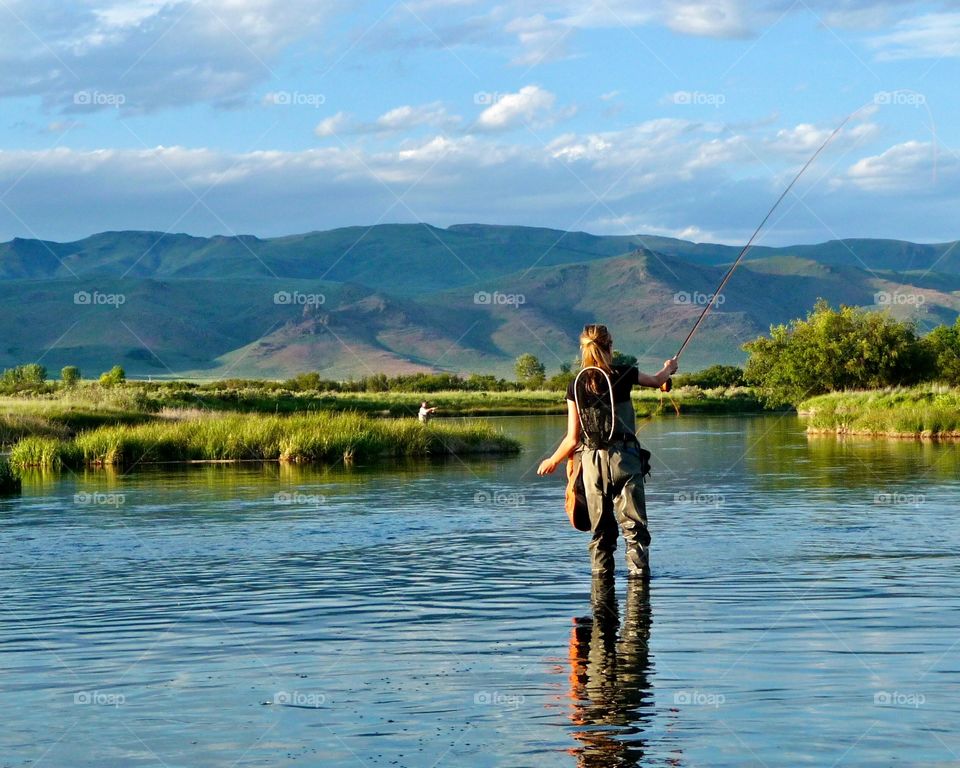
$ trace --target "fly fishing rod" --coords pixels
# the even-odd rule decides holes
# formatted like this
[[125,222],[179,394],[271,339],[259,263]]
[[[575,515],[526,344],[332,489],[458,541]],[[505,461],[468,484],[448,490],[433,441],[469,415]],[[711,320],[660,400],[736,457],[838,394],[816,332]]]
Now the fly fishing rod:
[[[847,116],[833,131],[799,171],[779,197],[763,219],[724,276],[715,292],[709,296],[708,301],[674,357],[678,358],[684,350],[713,306],[717,297],[723,290],[735,270],[751,247],[754,241],[767,222],[797,182],[842,129],[862,107]],[[672,379],[668,378],[660,387],[661,391],[668,392],[672,390]]]

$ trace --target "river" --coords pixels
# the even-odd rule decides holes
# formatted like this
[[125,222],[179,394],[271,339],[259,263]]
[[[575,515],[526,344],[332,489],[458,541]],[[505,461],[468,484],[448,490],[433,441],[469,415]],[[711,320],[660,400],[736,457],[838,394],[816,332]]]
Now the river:
[[536,477],[534,467],[561,436],[562,417],[494,419],[526,446],[520,457],[311,468],[269,465],[213,465],[29,475],[21,497],[0,500],[2,594],[2,766],[375,766],[943,766],[960,764],[960,591],[959,459],[956,445],[807,437],[795,416],[753,417],[669,417],[646,423],[640,437],[655,456],[647,490],[654,576],[646,590],[627,586],[620,549],[616,593],[592,592],[585,535],[571,529],[562,510],[562,479]]

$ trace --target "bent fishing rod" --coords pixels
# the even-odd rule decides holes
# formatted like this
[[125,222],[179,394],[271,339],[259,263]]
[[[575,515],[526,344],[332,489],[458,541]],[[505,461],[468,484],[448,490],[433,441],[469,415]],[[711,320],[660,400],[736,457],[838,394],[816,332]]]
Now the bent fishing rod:
[[[722,279],[715,292],[709,296],[708,301],[674,357],[678,358],[684,350],[713,306],[718,295],[720,295],[730,278],[744,257],[767,222],[797,182],[822,152],[832,141],[857,112],[861,111],[862,107],[847,116],[833,131],[799,171],[779,197],[758,226]],[[660,388],[664,393],[672,390],[672,379],[668,378]]]

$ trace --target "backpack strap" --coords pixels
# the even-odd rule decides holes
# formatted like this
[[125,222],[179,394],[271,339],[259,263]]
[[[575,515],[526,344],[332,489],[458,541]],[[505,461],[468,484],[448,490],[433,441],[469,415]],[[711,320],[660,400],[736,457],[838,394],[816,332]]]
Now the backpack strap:
[[[594,366],[588,366],[581,369],[574,381],[574,399],[581,425],[581,435],[586,436],[583,430],[584,418],[579,396],[580,380],[587,371],[595,371],[602,375],[607,384],[607,395],[609,399],[610,429],[607,435],[588,436],[584,442],[590,447],[607,447],[614,439],[617,421],[613,387],[609,374],[601,368]],[[591,442],[598,442],[596,446],[590,445]]]

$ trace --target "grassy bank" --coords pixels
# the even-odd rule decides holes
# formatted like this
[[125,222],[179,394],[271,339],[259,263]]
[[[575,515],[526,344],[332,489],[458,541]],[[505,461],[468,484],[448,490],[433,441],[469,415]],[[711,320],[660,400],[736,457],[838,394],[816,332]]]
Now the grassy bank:
[[0,396],[0,445],[10,445],[25,437],[34,435],[62,439],[70,437],[83,430],[106,425],[143,423],[155,419],[154,406],[135,390],[109,390],[92,386],[46,395]]
[[[458,392],[435,392],[429,396],[413,393],[341,393],[317,398],[312,404],[319,410],[352,410],[384,416],[408,416],[416,413],[421,402],[426,399],[445,416],[487,416],[565,414],[567,409],[564,393],[547,391],[503,392]],[[671,396],[683,413],[734,413],[758,411],[762,408],[750,389],[740,388],[733,390],[703,390],[693,387],[672,391]],[[659,412],[674,414],[669,398],[651,390],[635,391],[633,399],[638,416],[652,416]]]
[[922,385],[917,387],[833,393],[809,399],[798,405],[798,411],[807,423],[807,432],[814,434],[859,435],[943,439],[960,438],[960,389],[934,385]]
[[[287,413],[352,411],[378,416],[398,417],[415,415],[422,400],[427,399],[446,416],[532,415],[565,413],[564,393],[553,391],[444,391],[427,394],[412,392],[349,392],[293,391],[252,386],[191,388],[181,383],[169,384],[133,382],[110,388],[87,385],[41,395],[0,397],[0,443],[7,444],[30,434],[62,438],[70,436],[81,430],[109,424],[134,424],[156,419],[164,409],[199,409],[218,412],[283,414]],[[683,413],[734,413],[759,411],[763,408],[751,389],[743,387],[705,390],[695,387],[681,387],[670,394]],[[634,400],[639,415],[651,415],[659,411],[663,401],[665,412],[674,412],[668,400],[654,390],[634,390]]]
[[517,452],[520,445],[488,425],[469,425],[435,422],[425,426],[412,419],[390,420],[369,418],[359,414],[300,414],[293,416],[224,415],[220,414],[179,421],[169,419],[145,424],[102,427],[66,439],[36,436],[25,438],[13,446],[10,463],[17,468],[34,467],[130,466],[146,463],[186,461],[208,461],[277,460],[287,462],[315,462],[390,457]]

